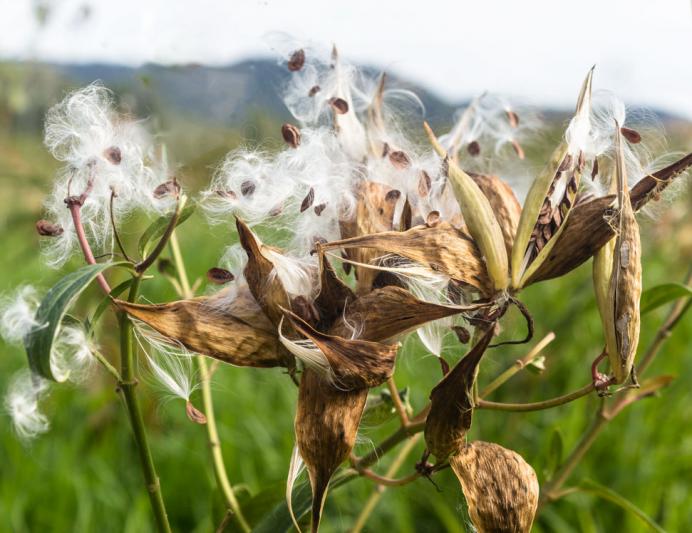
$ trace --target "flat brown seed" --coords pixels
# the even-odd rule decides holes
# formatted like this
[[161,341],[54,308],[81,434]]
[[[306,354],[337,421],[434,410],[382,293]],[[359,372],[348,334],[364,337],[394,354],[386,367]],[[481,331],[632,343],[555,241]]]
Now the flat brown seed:
[[477,140],[476,142],[475,140],[470,142],[467,146],[467,150],[470,155],[475,157],[479,155],[481,150],[480,149],[480,145]]
[[335,111],[336,113],[341,114],[346,114],[349,110],[349,106],[345,99],[334,97],[328,100],[329,103]]
[[314,195],[315,197],[314,188],[311,187],[308,193],[301,203],[300,210],[301,213],[311,207],[314,201]]
[[305,53],[303,49],[298,49],[292,53],[287,64],[289,71],[294,72],[301,70],[304,65],[305,61]]
[[461,344],[467,344],[470,340],[470,333],[465,327],[461,326],[453,326],[452,328],[458,339]]
[[394,202],[398,201],[401,196],[401,192],[400,191],[396,189],[391,189],[393,190],[388,191],[385,196],[385,201],[388,202],[394,203]]
[[317,93],[321,91],[321,87],[319,85],[315,85],[309,90],[308,95],[310,97],[314,97]]
[[47,221],[42,219],[36,222],[36,229],[39,235],[49,237],[55,237],[64,234],[64,229],[61,225]]
[[295,126],[288,123],[284,123],[281,129],[282,136],[284,140],[287,144],[293,148],[297,148],[301,142],[301,134],[299,129]]
[[506,110],[507,117],[509,123],[512,128],[517,128],[519,124],[519,118],[517,114],[514,111],[510,110]]
[[122,154],[120,148],[116,146],[108,147],[104,152],[104,156],[111,164],[118,165],[122,162]]
[[621,134],[627,139],[627,141],[633,144],[637,144],[641,142],[641,134],[633,129],[622,126],[620,129]]
[[176,197],[179,195],[181,188],[179,184],[175,178],[159,185],[154,189],[153,194],[154,198],[161,199],[167,196],[172,196]]
[[218,190],[214,191],[217,195],[223,198],[225,198],[233,200],[237,199],[237,194],[233,191],[229,190],[227,191],[221,190]]
[[431,179],[428,173],[423,169],[420,174],[418,185],[418,192],[419,196],[423,197],[427,196],[430,192],[432,184]]
[[513,148],[515,152],[519,159],[523,160],[525,158],[525,154],[522,147],[521,146],[517,141],[513,139],[511,142]]
[[326,207],[327,205],[327,203],[321,203],[314,207],[314,211],[317,216],[320,216]]
[[269,216],[272,217],[276,217],[276,216],[280,215],[283,210],[283,203],[279,203],[273,208],[269,211]]
[[401,151],[394,151],[389,153],[389,159],[393,166],[399,169],[404,169],[409,167],[411,163],[410,159],[405,152]]
[[598,158],[596,157],[595,156],[592,168],[591,176],[592,182],[597,176],[599,171],[598,162]]
[[195,423],[203,425],[207,423],[207,419],[204,413],[199,410],[189,401],[187,401],[186,406],[186,414],[189,420]]
[[431,227],[431,228],[437,226],[440,222],[440,213],[437,211],[433,211],[429,212],[426,218],[426,226]]
[[229,271],[223,268],[213,267],[207,271],[207,278],[210,282],[221,285],[232,281],[235,279],[234,275]]
[[253,194],[256,188],[256,187],[255,183],[249,180],[245,181],[241,184],[241,194],[244,196],[249,196]]

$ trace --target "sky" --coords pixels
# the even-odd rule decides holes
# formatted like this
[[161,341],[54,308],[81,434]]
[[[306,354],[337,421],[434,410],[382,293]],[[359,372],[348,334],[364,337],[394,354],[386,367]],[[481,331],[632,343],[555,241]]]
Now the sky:
[[[629,104],[653,107],[692,118],[692,8],[689,0],[455,0],[451,1],[373,0],[330,1],[321,0],[0,0],[0,60],[39,60],[61,62],[105,62],[132,65],[153,62],[168,64],[196,63],[222,66],[251,56],[271,54],[265,40],[268,32],[282,31],[303,40],[326,44],[337,43],[342,54],[355,62],[373,65],[427,87],[449,101],[462,101],[488,89],[531,105],[573,107],[582,78],[593,63],[597,65],[594,88],[612,90]],[[35,15],[37,6],[48,8],[49,15],[42,26]]]

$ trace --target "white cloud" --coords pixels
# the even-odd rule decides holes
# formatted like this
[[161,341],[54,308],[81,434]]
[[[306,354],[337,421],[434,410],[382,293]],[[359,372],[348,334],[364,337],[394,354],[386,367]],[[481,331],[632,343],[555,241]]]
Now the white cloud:
[[[572,2],[496,0],[465,2],[461,0],[415,2],[363,0],[336,3],[317,0],[127,0],[110,1],[42,0],[54,9],[47,25],[40,30],[32,13],[37,0],[5,0],[0,7],[0,58],[35,58],[52,61],[103,61],[130,64],[150,62],[224,64],[267,50],[262,39],[267,32],[279,30],[316,41],[338,43],[342,52],[355,60],[374,64],[422,83],[451,100],[463,99],[487,89],[523,98],[535,103],[565,106],[572,104],[581,79],[590,65],[597,63],[596,87],[612,89],[629,103],[650,105],[692,117],[692,15],[689,0],[654,2],[647,0],[581,0]],[[80,24],[83,5],[91,6],[91,16]]]

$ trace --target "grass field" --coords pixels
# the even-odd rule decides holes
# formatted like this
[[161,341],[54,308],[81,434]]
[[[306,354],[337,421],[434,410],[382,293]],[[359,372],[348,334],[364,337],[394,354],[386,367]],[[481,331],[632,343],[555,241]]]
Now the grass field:
[[[51,431],[25,446],[15,437],[8,417],[0,417],[0,530],[17,532],[54,531],[142,532],[151,530],[150,511],[125,414],[110,377],[99,371],[84,386],[55,386],[44,407],[51,421]],[[568,486],[590,479],[609,487],[635,504],[669,532],[692,530],[692,405],[688,399],[692,381],[692,321],[688,315],[664,346],[649,375],[673,374],[676,378],[660,395],[638,402],[612,421],[576,470]],[[221,366],[214,375],[214,393],[224,455],[231,480],[237,484],[241,500],[270,486],[281,498],[293,442],[293,419],[297,388],[280,370],[252,370]],[[530,287],[522,296],[537,320],[537,339],[554,330],[558,338],[545,350],[547,370],[541,375],[521,372],[491,398],[497,401],[528,402],[555,396],[589,383],[589,365],[601,348],[602,336],[591,285],[591,269],[589,263],[559,281]],[[147,424],[172,525],[176,531],[212,531],[221,518],[204,428],[188,422],[182,401],[168,401],[146,380],[141,387]],[[34,227],[55,165],[34,136],[1,136],[0,141],[0,290],[5,291],[27,281],[47,289],[62,274],[79,264],[76,260],[58,272],[43,266]],[[471,438],[497,442],[521,453],[543,479],[550,466],[551,446],[560,434],[567,454],[598,408],[598,398],[590,397],[556,409],[520,415],[481,410],[475,417]],[[465,531],[461,510],[463,501],[456,477],[448,470],[435,476],[439,490],[423,479],[402,488],[387,490],[365,530],[408,532]],[[690,193],[681,196],[656,220],[642,220],[644,250],[644,288],[683,278],[692,258]],[[535,531],[633,532],[649,530],[641,521],[614,504],[587,494],[573,494],[545,508],[536,525]],[[209,228],[198,213],[178,231],[193,280],[215,264],[224,248],[238,239],[231,224]],[[411,340],[397,367],[396,382],[411,389],[411,405],[420,409],[439,374],[438,363]],[[326,504],[323,532],[348,530],[374,486],[371,481],[359,479],[334,491]],[[490,352],[481,370],[481,383],[487,382],[525,352],[526,347],[508,347]],[[27,364],[21,350],[4,347],[0,360],[0,391],[4,391],[10,375]],[[382,425],[363,427],[357,453],[365,453],[397,427],[394,419]],[[213,150],[182,171],[194,189],[220,154]],[[102,352],[117,361],[115,321],[111,317],[102,325]],[[172,290],[163,281],[155,280],[144,285],[144,295],[154,303],[175,298]],[[665,308],[643,318],[641,349],[647,346],[664,316]],[[519,337],[524,326],[519,317],[511,317],[505,333]],[[92,288],[80,304],[82,311],[97,306],[99,294]],[[420,443],[406,465],[409,469],[423,451]],[[125,239],[135,242],[134,230]]]

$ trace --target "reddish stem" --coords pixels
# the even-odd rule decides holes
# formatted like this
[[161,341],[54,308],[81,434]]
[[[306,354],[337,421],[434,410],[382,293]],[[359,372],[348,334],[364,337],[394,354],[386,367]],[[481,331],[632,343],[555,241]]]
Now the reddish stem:
[[[76,232],[78,241],[86,262],[91,265],[96,264],[96,261],[86,236],[81,219],[81,211],[82,203],[77,199],[68,199],[67,206],[70,211]],[[103,274],[97,274],[97,281],[106,295],[110,294],[111,289]]]

